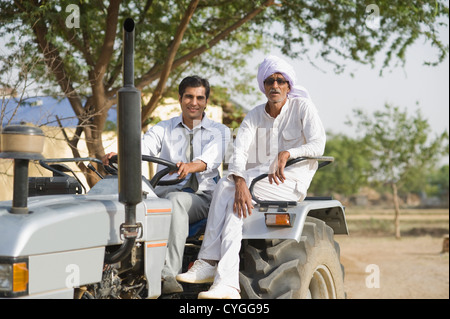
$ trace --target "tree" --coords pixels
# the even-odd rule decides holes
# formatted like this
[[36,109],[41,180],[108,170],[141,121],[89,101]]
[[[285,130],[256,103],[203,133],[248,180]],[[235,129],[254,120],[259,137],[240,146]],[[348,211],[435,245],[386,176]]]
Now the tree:
[[370,160],[371,166],[371,178],[375,181],[381,181],[390,185],[393,195],[393,202],[395,210],[395,238],[401,238],[400,233],[398,191],[415,176],[415,172],[433,167],[441,160],[443,155],[448,154],[448,131],[434,137],[430,138],[430,126],[419,110],[415,116],[408,116],[407,111],[403,111],[396,107],[386,104],[384,110],[376,111],[370,116],[360,109],[354,110],[354,122],[349,119],[348,124],[355,125],[358,131],[363,133],[362,143],[371,154]]
[[[388,67],[392,61],[404,61],[406,49],[418,39],[424,40],[437,49],[437,64],[446,57],[449,49],[440,42],[436,29],[443,19],[448,18],[448,8],[445,1],[423,1],[419,3],[404,1],[378,1],[374,11],[360,1],[341,1],[337,2],[302,0],[259,0],[255,1],[179,0],[160,1],[142,0],[80,1],[76,4],[68,0],[55,1],[43,0],[0,1],[0,37],[12,34],[17,35],[8,39],[8,45],[14,50],[15,39],[21,38],[30,39],[27,49],[31,57],[37,51],[46,63],[34,69],[30,76],[48,88],[48,93],[66,95],[79,121],[79,126],[69,144],[75,152],[79,138],[84,132],[90,156],[100,158],[104,153],[101,137],[108,111],[117,101],[116,93],[120,87],[121,55],[121,25],[126,17],[134,17],[137,24],[136,28],[135,85],[139,90],[152,93],[152,98],[142,108],[143,122],[150,115],[166,92],[176,85],[183,75],[194,72],[209,75],[229,75],[243,66],[251,51],[263,48],[279,47],[286,56],[313,59],[320,58],[335,64],[338,71],[343,70],[341,58],[374,64],[376,53],[387,51],[383,68]],[[226,86],[239,90],[249,79],[236,71]],[[323,45],[318,57],[308,57],[309,42],[318,42]],[[379,18],[379,24],[375,27],[365,23],[373,17]],[[282,32],[275,32],[275,26],[281,26]]]
[[370,165],[369,159],[370,153],[359,139],[354,139],[342,134],[335,135],[330,133],[327,137],[327,141],[324,154],[328,156],[334,157],[335,161],[317,172],[308,191],[317,195],[327,195],[335,193],[347,196],[353,195],[359,191],[361,187],[367,185],[368,181],[368,173]]
[[438,196],[441,200],[445,200],[448,208],[449,184],[449,165],[447,164],[437,169],[432,170],[427,176],[427,186],[425,190],[427,196]]
[[[42,61],[37,51],[32,57],[25,51],[26,43],[17,43],[15,53],[8,56],[0,55],[0,125],[4,124],[9,125],[14,119],[18,111],[20,106],[26,103],[26,98],[25,93],[31,89],[35,83],[34,79],[29,77],[34,67],[39,67]],[[10,103],[10,112],[7,112],[7,108]],[[0,49],[0,53],[4,50]]]

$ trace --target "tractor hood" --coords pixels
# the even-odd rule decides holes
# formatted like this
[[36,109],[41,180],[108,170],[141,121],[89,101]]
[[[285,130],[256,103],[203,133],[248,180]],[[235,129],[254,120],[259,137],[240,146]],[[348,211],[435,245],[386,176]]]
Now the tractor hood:
[[2,202],[0,208],[0,232],[2,240],[0,246],[0,256],[10,256],[14,257],[77,249],[83,247],[93,247],[106,245],[108,241],[118,241],[117,234],[109,234],[110,226],[110,220],[115,218],[121,221],[123,220],[123,205],[118,202],[117,196],[94,201],[92,197],[80,195],[54,195],[29,198],[29,214],[9,214],[10,202]]
[[[11,214],[9,211],[11,207],[11,201],[0,202],[0,256],[16,257],[87,248],[118,244],[122,243],[119,230],[125,216],[124,205],[119,202],[118,194],[105,194],[99,190],[103,185],[97,185],[86,195],[56,195],[33,197],[28,198],[29,214]],[[144,223],[146,219],[147,204],[145,200],[137,205],[137,220]],[[162,207],[170,207],[170,201],[151,196],[151,206],[155,208]],[[108,184],[111,191],[117,190],[117,180],[102,180],[103,184]],[[148,231],[153,231],[158,237],[158,233],[153,227],[149,227]]]

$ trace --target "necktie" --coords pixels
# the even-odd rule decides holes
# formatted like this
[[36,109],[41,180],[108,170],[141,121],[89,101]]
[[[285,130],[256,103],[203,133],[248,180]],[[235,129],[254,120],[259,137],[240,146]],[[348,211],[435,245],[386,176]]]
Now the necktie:
[[[190,177],[183,187],[182,191],[194,193],[198,190],[198,181],[196,175],[196,173],[191,173]],[[192,162],[194,156],[193,151],[193,132],[189,132],[189,142],[188,146],[186,150],[186,157],[188,158],[189,162]]]

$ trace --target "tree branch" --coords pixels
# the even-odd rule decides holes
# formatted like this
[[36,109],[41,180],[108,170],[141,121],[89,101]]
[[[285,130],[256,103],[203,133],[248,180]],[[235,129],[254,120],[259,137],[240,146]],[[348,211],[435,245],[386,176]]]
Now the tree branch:
[[101,82],[106,71],[107,65],[109,64],[111,57],[113,53],[113,49],[116,36],[116,31],[118,19],[118,13],[121,0],[111,0],[107,12],[107,16],[106,21],[108,22],[106,26],[105,35],[102,47],[100,51],[100,55],[98,59],[94,69],[95,77]]
[[[62,18],[62,16],[58,16],[57,21],[58,24],[60,29],[61,29],[64,34],[66,39],[77,49],[81,52],[86,62],[90,67],[94,67],[95,63],[93,58],[89,49],[89,47],[85,41],[81,42],[77,37],[77,35],[74,30],[74,28],[68,28],[65,26],[65,22]],[[83,36],[83,40],[85,40],[84,38],[85,32],[84,27],[82,31]]]
[[273,5],[275,0],[267,0],[263,5],[257,8],[229,27],[224,30],[211,40],[207,44],[200,47],[181,57],[174,62],[174,67],[177,67],[193,58],[194,57],[199,55],[203,53],[212,47],[216,45],[222,40],[229,36],[233,32],[247,22],[251,20],[256,17],[256,16],[267,8]]
[[164,90],[166,82],[173,67],[173,63],[177,52],[183,38],[185,32],[198,4],[199,0],[191,0],[191,1],[178,27],[175,35],[171,45],[169,48],[169,51],[162,70],[160,74],[160,78],[157,86],[153,93],[151,98],[148,104],[143,107],[142,114],[142,123],[156,107],[157,103],[160,99]]
[[34,32],[40,49],[44,56],[44,60],[47,66],[54,75],[59,85],[69,101],[73,109],[77,116],[83,114],[83,109],[81,99],[77,91],[73,87],[69,77],[66,72],[64,67],[64,63],[60,55],[58,50],[54,45],[47,41],[48,30],[45,24],[42,20],[37,20],[39,21],[32,26],[33,32]]
[[[217,44],[228,36],[234,31],[240,27],[247,22],[251,20],[268,7],[274,5],[275,0],[267,0],[264,4],[254,10],[246,15],[241,19],[221,32],[207,43],[206,45],[203,45],[193,50],[187,54],[173,61],[172,69],[176,68],[193,58],[205,52]],[[161,72],[161,68],[155,65],[137,81],[137,88],[141,89],[157,79]]]
[[107,9],[106,25],[105,34],[99,56],[95,65],[93,72],[89,74],[90,79],[89,79],[92,89],[93,105],[96,115],[92,118],[97,130],[92,130],[92,138],[96,139],[101,136],[101,130],[104,126],[107,116],[107,112],[113,103],[106,98],[105,93],[106,88],[103,79],[104,81],[105,74],[113,54],[114,44],[116,36],[116,31],[118,20],[119,7],[122,0],[111,0]]

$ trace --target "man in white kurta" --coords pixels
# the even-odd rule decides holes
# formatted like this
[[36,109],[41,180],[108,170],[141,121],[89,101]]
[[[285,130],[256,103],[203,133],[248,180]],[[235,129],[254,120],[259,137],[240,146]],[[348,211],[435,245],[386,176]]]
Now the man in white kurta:
[[228,175],[221,179],[214,192],[202,247],[197,260],[193,266],[187,273],[178,275],[176,280],[193,283],[213,282],[210,290],[199,294],[199,298],[239,298],[239,252],[241,246],[243,219],[252,213],[253,205],[251,196],[248,188],[254,178],[265,173],[269,173],[268,178],[260,181],[254,186],[254,195],[261,200],[275,200],[300,201],[304,199],[312,179],[318,166],[317,162],[313,160],[304,161],[285,168],[287,160],[299,157],[323,156],[326,138],[325,132],[317,111],[306,90],[296,84],[296,77],[293,68],[283,60],[274,56],[269,56],[260,65],[258,71],[258,81],[261,91],[267,96],[267,103],[257,106],[249,112],[241,124],[234,145],[234,149]]

